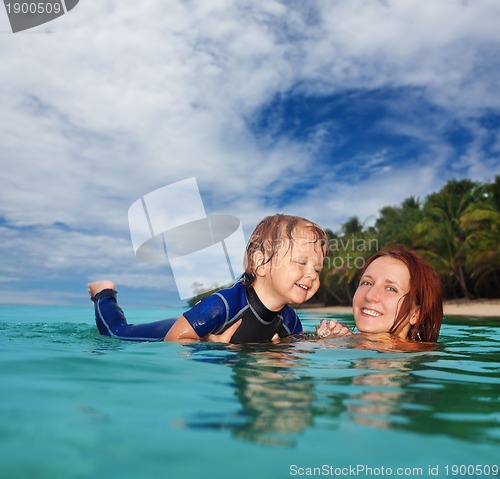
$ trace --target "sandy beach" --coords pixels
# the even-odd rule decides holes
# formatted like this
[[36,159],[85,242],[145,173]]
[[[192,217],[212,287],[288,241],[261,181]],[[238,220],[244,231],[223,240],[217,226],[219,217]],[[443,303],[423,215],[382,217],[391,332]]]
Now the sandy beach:
[[[444,309],[444,314],[450,316],[487,317],[496,317],[500,318],[500,299],[496,299],[492,300],[456,300],[445,302]],[[316,311],[323,311],[329,313],[351,313],[352,311],[350,307],[337,306],[327,307],[310,308]]]
[[445,302],[444,307],[444,311],[445,315],[456,316],[467,316],[490,317],[496,317],[500,318],[500,299],[494,300],[458,300]]

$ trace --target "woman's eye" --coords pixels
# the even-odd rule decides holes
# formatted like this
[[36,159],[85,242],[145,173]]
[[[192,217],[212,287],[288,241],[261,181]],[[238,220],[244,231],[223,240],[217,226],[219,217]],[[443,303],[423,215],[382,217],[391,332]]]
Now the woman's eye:
[[371,284],[370,281],[364,280],[363,282],[362,280],[359,284],[360,286],[369,285]]
[[392,287],[388,286],[390,287],[385,288],[389,291],[393,292],[398,293],[397,289],[393,287]]

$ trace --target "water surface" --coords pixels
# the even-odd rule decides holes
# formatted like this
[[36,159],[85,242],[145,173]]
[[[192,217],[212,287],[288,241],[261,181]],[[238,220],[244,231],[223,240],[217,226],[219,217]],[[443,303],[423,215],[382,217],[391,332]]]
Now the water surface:
[[[446,318],[438,346],[416,351],[379,350],[355,347],[349,340],[301,341],[280,345],[226,347],[218,344],[132,343],[101,337],[94,326],[91,308],[1,306],[0,311],[0,382],[3,390],[0,411],[0,474],[6,478],[176,478],[283,478],[308,476],[357,477],[389,476],[408,477],[489,477],[482,475],[452,474],[451,466],[491,466],[500,464],[500,319]],[[133,323],[177,316],[181,311],[155,309],[127,310]],[[306,330],[312,331],[323,315],[309,311],[299,312]],[[352,327],[352,315],[336,315]]]

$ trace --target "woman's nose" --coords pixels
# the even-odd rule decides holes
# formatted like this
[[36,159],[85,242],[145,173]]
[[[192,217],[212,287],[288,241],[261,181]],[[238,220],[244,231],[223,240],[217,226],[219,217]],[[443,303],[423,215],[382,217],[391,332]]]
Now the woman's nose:
[[378,302],[379,300],[379,294],[378,290],[376,286],[370,286],[365,292],[365,299],[370,302]]

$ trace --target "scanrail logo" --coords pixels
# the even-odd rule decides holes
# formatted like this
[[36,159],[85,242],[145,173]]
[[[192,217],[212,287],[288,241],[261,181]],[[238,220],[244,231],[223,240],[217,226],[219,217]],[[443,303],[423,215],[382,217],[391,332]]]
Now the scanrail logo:
[[79,0],[47,0],[43,1],[27,0],[14,1],[8,0],[4,0],[4,3],[11,27],[13,33],[15,33],[35,27],[51,21],[63,15],[73,9],[79,2]]

